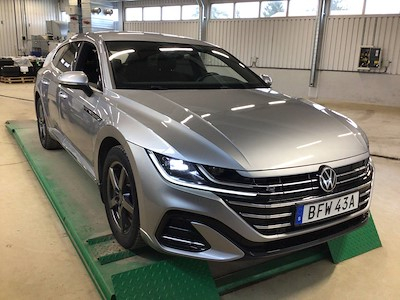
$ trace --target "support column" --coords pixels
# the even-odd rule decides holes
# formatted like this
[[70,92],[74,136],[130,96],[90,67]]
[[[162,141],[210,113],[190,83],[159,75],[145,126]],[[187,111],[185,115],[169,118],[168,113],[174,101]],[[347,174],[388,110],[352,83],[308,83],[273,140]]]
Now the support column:
[[68,6],[66,7],[66,11],[70,17],[69,30],[70,35],[71,35],[82,32],[82,25],[81,4],[81,0],[69,0],[68,2]]
[[206,41],[207,37],[207,30],[208,22],[210,14],[210,4],[208,0],[197,0],[199,7],[199,39],[203,41]]
[[326,16],[328,12],[330,5],[330,0],[319,0],[319,6],[316,25],[315,29],[314,42],[314,46],[313,50],[310,76],[309,87],[316,87],[317,74],[317,70],[319,66],[320,57],[323,37],[324,28]]
[[91,5],[91,1],[89,0],[78,0],[78,3],[81,2],[81,20],[82,20],[80,33],[84,33],[87,32],[92,31],[92,22]]

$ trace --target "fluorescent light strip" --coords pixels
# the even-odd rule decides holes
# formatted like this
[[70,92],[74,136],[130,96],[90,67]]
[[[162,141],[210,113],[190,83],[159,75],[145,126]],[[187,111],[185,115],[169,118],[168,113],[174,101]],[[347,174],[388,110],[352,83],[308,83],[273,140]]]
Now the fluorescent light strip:
[[236,107],[231,108],[231,111],[235,111],[247,109],[253,108],[256,106],[253,104],[249,105],[248,105]]
[[180,48],[176,47],[174,48],[160,48],[158,49],[162,52],[166,52],[181,51],[193,51],[193,48]]

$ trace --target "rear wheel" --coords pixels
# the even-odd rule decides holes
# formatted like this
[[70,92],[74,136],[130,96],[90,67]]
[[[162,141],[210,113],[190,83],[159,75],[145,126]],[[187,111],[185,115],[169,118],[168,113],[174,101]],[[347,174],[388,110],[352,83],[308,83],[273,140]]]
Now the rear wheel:
[[101,194],[104,203],[109,224],[116,239],[122,246],[128,249],[134,249],[144,245],[140,235],[139,228],[140,228],[138,203],[134,178],[128,158],[122,146],[114,146],[109,152],[106,158],[102,175]]
[[38,99],[36,103],[36,109],[37,121],[38,133],[41,144],[44,148],[49,150],[56,149],[60,149],[61,147],[59,143],[54,139],[50,136],[46,122],[45,117],[44,111],[42,103],[40,99]]

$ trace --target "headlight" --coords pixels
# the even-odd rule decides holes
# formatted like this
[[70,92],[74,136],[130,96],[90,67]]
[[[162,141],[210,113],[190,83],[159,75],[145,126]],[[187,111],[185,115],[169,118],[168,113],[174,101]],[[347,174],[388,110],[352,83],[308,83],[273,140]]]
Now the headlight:
[[[238,195],[243,196],[250,196],[255,197],[258,193],[230,189],[228,186],[221,186],[214,182],[211,182],[208,178],[210,176],[205,174],[211,170],[201,171],[204,167],[193,163],[159,154],[148,150],[148,154],[154,165],[164,179],[172,183],[183,186],[213,192]],[[217,175],[224,169],[216,168],[211,171]],[[208,167],[208,169],[212,168],[214,167]]]
[[149,151],[150,157],[157,168],[164,177],[170,181],[179,181],[183,183],[193,183],[198,185],[202,185],[206,184],[206,180],[204,178],[200,173],[197,168],[194,164],[183,160],[173,158],[152,152]]

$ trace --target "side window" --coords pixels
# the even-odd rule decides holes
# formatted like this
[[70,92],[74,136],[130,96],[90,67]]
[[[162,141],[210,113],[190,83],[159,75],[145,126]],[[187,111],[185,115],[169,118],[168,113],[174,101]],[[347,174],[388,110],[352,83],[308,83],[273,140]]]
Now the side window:
[[102,90],[102,84],[100,66],[98,54],[96,47],[92,44],[88,42],[84,42],[83,46],[81,48],[75,70],[82,71],[87,75],[89,83],[92,87]]
[[61,71],[64,72],[73,70],[73,67],[74,61],[76,57],[76,53],[79,47],[79,43],[74,42],[66,45],[65,45],[58,50],[53,60],[53,64]]

